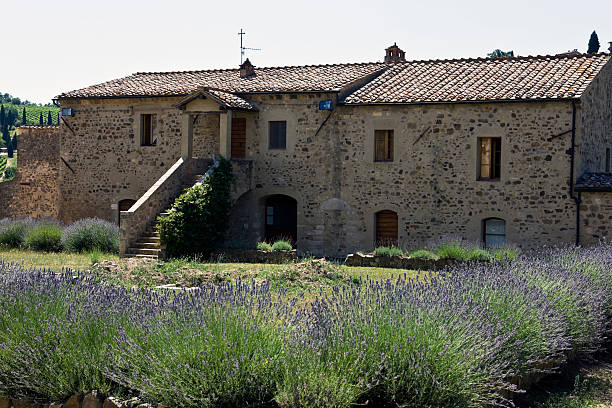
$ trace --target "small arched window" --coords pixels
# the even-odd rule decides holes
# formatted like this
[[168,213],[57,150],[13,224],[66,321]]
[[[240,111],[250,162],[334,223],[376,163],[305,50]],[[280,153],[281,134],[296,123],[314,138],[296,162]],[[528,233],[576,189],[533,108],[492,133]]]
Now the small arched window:
[[483,242],[485,247],[498,247],[502,246],[506,244],[506,225],[504,220],[499,218],[488,218],[483,221]]
[[376,242],[376,246],[380,246],[397,245],[398,239],[398,218],[397,213],[389,210],[383,210],[375,213]]
[[123,211],[128,211],[136,202],[136,200],[130,199],[125,199],[120,201],[119,200],[118,207],[117,222],[119,226],[120,224],[120,212]]

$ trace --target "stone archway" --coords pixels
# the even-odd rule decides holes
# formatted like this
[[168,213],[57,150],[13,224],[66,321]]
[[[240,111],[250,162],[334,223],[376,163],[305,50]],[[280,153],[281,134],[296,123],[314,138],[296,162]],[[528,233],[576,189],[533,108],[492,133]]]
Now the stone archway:
[[277,194],[265,198],[264,212],[265,240],[268,242],[273,242],[280,239],[287,239],[291,241],[294,246],[297,242],[297,201],[289,196]]

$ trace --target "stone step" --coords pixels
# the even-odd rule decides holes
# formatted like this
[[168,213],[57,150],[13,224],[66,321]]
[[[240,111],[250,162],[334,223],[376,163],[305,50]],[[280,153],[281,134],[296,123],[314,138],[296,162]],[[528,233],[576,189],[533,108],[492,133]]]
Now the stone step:
[[159,235],[144,235],[140,237],[140,241],[138,242],[155,242],[159,243],[160,239]]
[[137,241],[139,242],[134,243],[133,247],[135,248],[150,249],[159,249],[159,242]]
[[127,252],[130,254],[147,255],[152,255],[157,256],[161,251],[160,249],[156,248],[155,249],[149,248],[143,248],[129,247]]
[[129,258],[143,258],[158,259],[158,255],[149,255],[137,254],[127,253],[122,256]]

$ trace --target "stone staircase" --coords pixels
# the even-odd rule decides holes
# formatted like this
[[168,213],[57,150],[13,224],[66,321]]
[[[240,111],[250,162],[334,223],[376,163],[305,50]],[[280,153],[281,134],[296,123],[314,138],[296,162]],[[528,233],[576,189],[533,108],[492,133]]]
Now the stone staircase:
[[156,218],[159,216],[168,215],[167,211],[159,214],[150,222],[147,228],[137,241],[133,245],[129,247],[127,253],[123,256],[127,257],[148,258],[159,259],[162,250],[160,246],[160,238],[156,228],[158,223]]
[[[159,259],[162,251],[159,234],[157,231],[157,218],[160,216],[168,215],[168,212],[163,212],[158,214],[154,218],[149,224],[146,229],[136,242],[128,248],[127,252],[124,255],[124,257],[129,257],[148,258]],[[185,189],[194,185],[204,176],[201,174],[197,174],[184,187]]]

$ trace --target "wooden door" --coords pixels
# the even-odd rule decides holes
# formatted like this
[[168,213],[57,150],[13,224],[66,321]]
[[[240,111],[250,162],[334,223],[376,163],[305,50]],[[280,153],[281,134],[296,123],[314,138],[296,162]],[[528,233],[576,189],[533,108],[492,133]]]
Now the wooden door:
[[388,210],[384,210],[377,213],[375,218],[376,230],[376,245],[379,246],[397,245],[398,239],[398,218],[395,212]]
[[246,118],[232,118],[231,139],[231,158],[246,158]]

